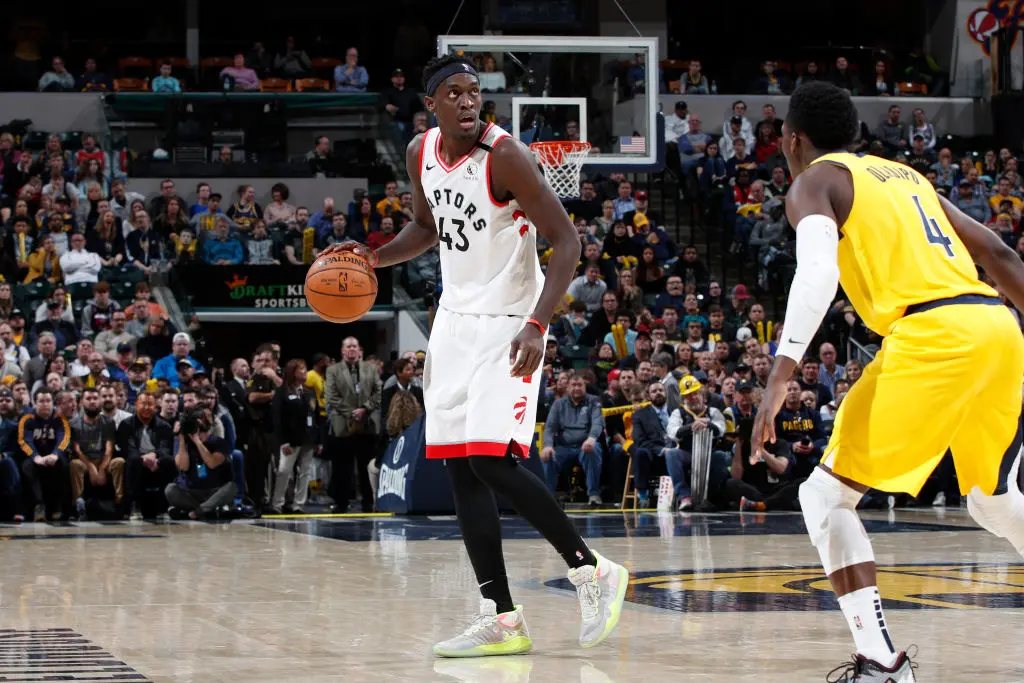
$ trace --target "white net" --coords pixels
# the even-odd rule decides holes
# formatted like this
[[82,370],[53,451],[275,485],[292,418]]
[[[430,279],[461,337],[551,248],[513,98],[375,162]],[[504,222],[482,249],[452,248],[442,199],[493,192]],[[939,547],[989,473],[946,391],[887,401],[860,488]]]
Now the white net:
[[550,186],[560,198],[575,198],[580,196],[580,176],[582,167],[591,147],[590,143],[574,141],[558,141],[533,143],[530,146]]

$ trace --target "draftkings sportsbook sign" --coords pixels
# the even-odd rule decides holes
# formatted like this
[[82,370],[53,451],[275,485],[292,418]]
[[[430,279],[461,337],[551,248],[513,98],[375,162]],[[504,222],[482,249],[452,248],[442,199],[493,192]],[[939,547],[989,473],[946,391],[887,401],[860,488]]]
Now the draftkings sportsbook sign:
[[[193,306],[198,309],[205,308],[263,310],[308,310],[304,292],[304,283],[308,266],[287,264],[266,266],[221,266],[201,264],[195,264],[182,268],[179,272],[182,282],[192,298]],[[391,277],[378,275],[380,286],[376,304],[391,303]]]

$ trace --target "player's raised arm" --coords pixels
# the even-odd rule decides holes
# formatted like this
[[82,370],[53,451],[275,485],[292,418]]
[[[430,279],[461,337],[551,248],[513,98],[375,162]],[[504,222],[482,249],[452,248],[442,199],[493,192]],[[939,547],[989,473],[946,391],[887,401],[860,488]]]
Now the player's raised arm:
[[413,186],[413,207],[415,220],[407,223],[394,239],[375,252],[376,260],[370,254],[375,253],[369,247],[352,241],[337,243],[327,248],[321,255],[339,251],[350,250],[368,257],[374,267],[386,267],[407,261],[423,253],[438,243],[438,234],[433,217],[424,195],[420,177],[419,159],[425,134],[419,134],[407,146],[406,159],[408,173]]
[[964,213],[947,199],[939,195],[938,198],[949,221],[968,250],[972,258],[996,283],[999,288],[1019,310],[1024,311],[1024,264],[1014,251],[1004,244],[994,232]]
[[[544,285],[531,317],[545,327],[550,321],[556,306],[562,299],[573,277],[580,256],[581,246],[575,227],[554,192],[544,179],[531,152],[520,141],[510,138],[497,145],[492,152],[491,165],[492,181],[498,193],[514,197],[540,234],[552,244],[553,251],[547,267]],[[543,358],[543,336],[534,325],[528,325],[513,343],[511,358],[519,357],[512,369],[513,376],[529,376]]]

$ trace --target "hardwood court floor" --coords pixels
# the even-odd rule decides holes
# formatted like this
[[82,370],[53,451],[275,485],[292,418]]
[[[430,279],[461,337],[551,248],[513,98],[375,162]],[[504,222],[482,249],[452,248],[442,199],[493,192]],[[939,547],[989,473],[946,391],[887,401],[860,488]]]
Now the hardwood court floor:
[[[455,632],[477,608],[475,580],[452,518],[264,520],[255,523],[26,525],[0,528],[3,563],[0,575],[0,681],[113,680],[197,682],[368,681],[527,683],[618,683],[640,681],[819,681],[852,651],[850,638],[797,514],[685,516],[615,512],[574,518],[595,548],[632,569],[633,580],[618,632],[602,645],[586,652],[577,647],[578,607],[560,558],[519,519],[505,521],[505,552],[515,599],[523,604],[536,649],[528,656],[467,661],[435,660],[428,651],[432,643]],[[919,681],[1023,681],[1024,671],[1018,651],[1024,620],[1024,562],[1005,543],[976,528],[961,510],[864,514],[883,573],[880,583],[895,641],[919,646]]]

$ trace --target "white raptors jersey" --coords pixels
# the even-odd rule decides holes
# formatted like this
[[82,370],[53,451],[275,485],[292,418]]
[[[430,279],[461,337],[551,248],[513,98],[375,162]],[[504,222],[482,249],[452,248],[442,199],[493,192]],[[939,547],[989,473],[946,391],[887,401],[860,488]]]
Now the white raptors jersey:
[[449,166],[440,158],[441,140],[440,130],[435,127],[425,133],[420,155],[420,173],[423,190],[433,215],[439,235],[442,293],[439,304],[450,311],[467,314],[528,316],[532,312],[541,291],[544,279],[537,256],[535,229],[514,199],[506,203],[496,201],[490,189],[490,152],[498,141],[510,135],[494,124],[487,124],[477,144],[470,153]]

